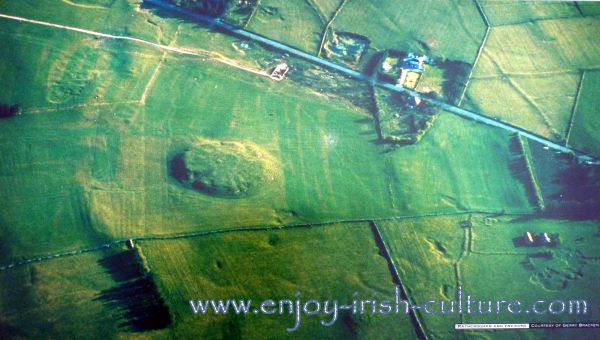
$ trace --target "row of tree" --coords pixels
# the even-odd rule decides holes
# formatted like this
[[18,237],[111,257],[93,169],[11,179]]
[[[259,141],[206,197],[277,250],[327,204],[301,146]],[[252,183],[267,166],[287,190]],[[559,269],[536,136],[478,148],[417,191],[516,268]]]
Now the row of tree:
[[182,7],[188,8],[197,12],[214,17],[218,17],[224,14],[228,7],[229,0],[170,0],[175,4]]
[[444,70],[445,79],[442,84],[443,95],[449,103],[456,104],[460,98],[468,79],[469,74],[472,67],[471,65],[462,61],[450,60],[444,60],[439,62],[439,66]]

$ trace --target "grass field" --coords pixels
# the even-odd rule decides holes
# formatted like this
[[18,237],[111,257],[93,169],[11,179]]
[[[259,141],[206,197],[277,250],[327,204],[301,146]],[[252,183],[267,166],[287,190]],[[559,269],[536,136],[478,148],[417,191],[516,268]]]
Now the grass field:
[[313,5],[316,8],[321,12],[321,16],[325,18],[331,18],[335,12],[339,7],[343,0],[309,0]]
[[467,106],[555,140],[564,139],[579,83],[581,69],[595,68],[600,63],[598,37],[600,33],[600,20],[590,17],[539,21],[526,24],[497,27],[492,29],[467,91]]
[[[384,170],[379,161],[378,147],[371,142],[375,135],[371,125],[358,122],[365,119],[366,113],[344,110],[317,99],[307,104],[294,95],[289,95],[292,85],[282,85],[245,77],[233,77],[230,70],[210,70],[196,67],[194,62],[182,60],[174,64],[166,63],[158,77],[154,91],[161,93],[175,87],[185,87],[188,92],[175,93],[169,97],[153,97],[148,100],[148,107],[140,117],[139,136],[132,136],[126,150],[137,158],[125,157],[127,168],[121,169],[124,185],[131,189],[118,192],[108,192],[98,197],[98,204],[107,206],[106,211],[114,211],[125,202],[129,202],[137,190],[146,197],[147,211],[155,212],[145,217],[160,230],[173,232],[201,228],[240,225],[289,223],[290,221],[344,218],[391,213],[385,180],[378,175]],[[225,140],[248,140],[257,144],[276,158],[284,174],[280,182],[265,193],[245,200],[226,200],[207,197],[182,187],[168,176],[165,160],[190,143],[190,139],[196,136]],[[128,209],[121,215],[114,215],[113,225],[135,225],[134,220],[127,216]],[[147,181],[135,175],[142,164],[147,174]],[[157,178],[162,178],[161,184],[153,185]],[[356,196],[364,197],[361,202],[354,200]],[[353,153],[344,152],[348,148],[354,149]],[[146,145],[140,144],[143,135]],[[202,95],[187,95],[194,92]]]
[[137,3],[126,0],[102,1],[103,2],[94,1],[92,6],[92,1],[79,1],[27,0],[16,2],[3,2],[0,6],[3,14],[18,16],[65,25],[74,25],[81,28],[94,30],[99,29],[106,33],[118,35],[135,35],[142,39],[164,43],[169,41],[174,31],[163,25],[161,18],[150,18],[144,11],[140,11]]
[[[391,271],[367,219],[406,217],[379,224],[410,295],[416,299],[451,298],[459,279],[467,290],[488,297],[526,290],[522,297],[596,298],[591,287],[598,273],[597,222],[575,222],[476,215],[469,221],[468,211],[529,214],[535,211],[525,186],[513,171],[509,133],[443,112],[418,144],[396,148],[379,142],[362,84],[286,57],[292,68],[286,80],[273,82],[264,74],[282,55],[198,25],[181,17],[124,0],[25,0],[0,4],[1,13],[144,39],[197,53],[183,56],[140,43],[99,37],[0,18],[0,41],[9,48],[0,49],[0,77],[7,85],[0,90],[0,104],[20,104],[23,114],[0,120],[0,300],[0,338],[70,338],[87,333],[91,338],[274,337],[416,338],[409,316],[350,317],[346,312],[333,327],[321,327],[318,317],[305,318],[297,333],[285,332],[294,323],[290,316],[194,317],[188,300],[207,298],[291,299],[297,290],[306,298],[350,300],[354,292],[389,297],[394,292]],[[596,17],[549,20],[493,28],[469,89],[467,105],[558,140],[565,133],[583,68],[585,74],[569,140],[575,147],[598,153],[596,103],[598,76],[600,26]],[[473,2],[405,2],[349,0],[334,22],[332,30],[367,35],[376,49],[405,49],[472,63],[483,34],[483,22]],[[248,29],[316,54],[323,26],[342,2],[318,0],[285,1],[263,0]],[[246,177],[258,186],[244,195],[211,195],[210,191],[194,190],[177,176],[173,160],[201,141],[232,146],[192,164],[199,177],[206,168],[221,176],[211,182],[228,193],[247,186]],[[132,284],[125,251],[116,247],[12,267],[14,262],[133,238],[140,244],[160,293]],[[545,200],[564,190],[555,180],[567,166],[538,145],[532,145],[531,157]],[[174,321],[166,329],[142,332],[131,325],[141,318],[135,303],[148,297],[163,297]],[[560,233],[560,247],[551,250],[552,257],[532,255],[540,250],[515,249],[511,239],[528,231]],[[447,337],[457,318],[421,316],[431,337]],[[282,227],[268,231],[227,232],[189,238],[152,241],[148,238],[230,229],[245,226]],[[552,9],[516,10],[514,17],[498,12],[494,20],[511,22],[526,15],[544,18],[572,8],[557,5]],[[422,87],[440,88],[440,71],[424,77]],[[240,172],[239,165],[264,169],[264,176]],[[289,227],[285,225],[337,221],[320,227]],[[422,218],[418,215],[453,215]],[[591,317],[599,319],[597,307]]]
[[443,94],[443,84],[445,80],[444,70],[439,67],[429,65],[425,65],[424,70],[418,82],[416,89],[416,91],[423,93],[427,93],[434,92],[438,94]]
[[581,87],[578,103],[573,118],[573,123],[569,140],[569,144],[577,148],[596,155],[600,155],[600,137],[598,133],[600,130],[600,117],[597,110],[600,105],[600,101],[597,95],[600,90],[600,71],[590,71],[585,73],[584,80]]
[[255,32],[286,44],[314,54],[318,51],[321,35],[326,23],[326,17],[307,1],[263,0],[260,3],[256,13],[247,27],[248,30]]
[[[16,53],[3,56],[11,67],[3,68],[3,78],[21,82],[29,91],[3,91],[1,101],[23,103],[24,115],[18,119],[1,122],[9,133],[2,134],[4,176],[1,190],[14,193],[4,203],[12,208],[2,216],[8,225],[31,232],[15,234],[15,244],[24,244],[15,255],[34,255],[76,247],[104,240],[104,235],[119,237],[147,234],[160,234],[239,225],[272,224],[393,214],[385,177],[381,177],[384,166],[379,160],[379,147],[373,143],[375,133],[366,112],[351,110],[332,99],[317,99],[307,103],[293,84],[269,82],[230,67],[216,68],[197,58],[167,55],[159,68],[161,54],[141,48],[149,56],[137,58],[124,66],[118,62],[103,64],[102,60],[113,53],[110,41],[90,39],[77,34],[17,23],[4,31],[7,36],[36,36],[33,43],[25,38],[14,44]],[[249,140],[260,145],[276,157],[286,175],[260,195],[242,200],[212,198],[187,189],[169,175],[169,159],[197,137],[230,140]],[[74,53],[56,52],[44,35],[54,36],[53,44],[60,43]],[[48,214],[54,216],[53,233],[42,233]],[[72,197],[72,208],[58,207],[63,197]],[[106,45],[107,52],[87,48],[87,44]],[[121,48],[135,51],[139,46],[126,42]],[[58,90],[45,89],[49,79],[57,84]],[[11,143],[15,139],[27,141],[19,144]],[[220,99],[232,95],[237,96],[226,101]],[[39,65],[39,72],[28,65]],[[172,93],[168,96],[153,96],[162,93]],[[186,89],[174,93],[173,88]],[[148,98],[141,103],[144,92]]]
[[596,2],[578,2],[578,6],[584,16],[595,16],[600,15],[600,5]]
[[553,201],[558,204],[561,197],[557,197],[564,188],[560,183],[559,179],[568,166],[568,161],[552,150],[546,149],[540,144],[533,142],[529,142],[534,167],[544,200],[547,204],[551,204]]
[[296,1],[274,0],[265,0],[260,2],[254,15],[246,27],[249,30],[279,41],[291,46],[298,48],[308,53],[315,54],[319,51],[322,35],[328,23],[343,0],[306,0]]
[[[112,165],[118,160],[119,129],[124,129],[126,119],[119,116],[138,107],[132,104],[140,97],[158,59],[155,51],[139,48],[134,50],[127,46],[116,46],[110,41],[99,41],[71,33],[15,23],[10,24],[3,20],[1,24],[3,40],[14,48],[0,52],[2,60],[1,76],[3,80],[20,85],[5,87],[0,93],[0,101],[20,104],[24,114],[17,119],[0,122],[3,132],[0,137],[2,149],[0,187],[2,192],[11,194],[3,195],[6,209],[1,215],[5,223],[2,228],[10,237],[15,256],[32,255],[97,243],[105,239],[103,230],[97,228],[89,204],[89,191],[94,187],[116,179],[116,171]],[[80,181],[86,177],[86,186]],[[120,55],[115,52],[119,47]]]
[[522,1],[490,0],[481,0],[480,3],[484,12],[488,18],[492,26],[496,26],[516,24],[532,22],[539,20],[554,19],[560,18],[577,17],[581,16],[574,2],[532,2]]
[[[478,215],[430,218],[384,222],[379,223],[385,241],[390,249],[395,263],[411,296],[416,303],[423,303],[429,300],[457,300],[457,281],[463,286],[463,302],[467,294],[480,301],[517,299],[523,302],[523,311],[538,299],[548,302],[558,299],[564,301],[583,299],[588,301],[588,315],[529,315],[527,320],[533,322],[566,322],[597,319],[597,299],[593,286],[599,266],[595,241],[597,234],[596,222],[575,222],[535,219],[524,219]],[[461,318],[457,314],[433,315],[421,314],[425,325],[436,337],[450,336],[443,330],[451,330],[453,325],[461,320],[466,323],[496,322],[523,322],[524,315],[511,315],[505,309],[499,317],[494,310],[492,315],[466,314]],[[516,248],[512,238],[524,236],[525,231],[559,233],[560,245],[555,248]],[[539,338],[542,334],[519,331],[495,334],[494,338]],[[584,336],[588,331],[565,330],[561,335]],[[556,332],[539,330],[546,336],[558,336]],[[550,251],[553,257],[548,259],[538,254]],[[438,303],[432,310],[441,311]],[[485,334],[471,333],[485,338]],[[469,233],[469,224],[473,227]]]
[[[594,286],[597,279],[596,274],[599,268],[596,245],[597,229],[597,222],[580,222],[534,219],[513,219],[501,218],[478,221],[474,222],[472,253],[465,257],[461,271],[465,290],[482,299],[520,299],[528,307],[537,300],[549,302],[559,299],[563,301],[583,299],[588,301],[588,315],[552,315],[548,312],[544,315],[530,314],[529,319],[536,322],[568,322],[580,320],[592,320],[598,318],[598,309],[590,306],[596,306],[598,302]],[[525,231],[559,233],[560,245],[555,248],[540,247],[530,248],[519,248],[514,246],[512,239],[524,235]],[[497,316],[470,315],[466,317],[468,322],[496,322]],[[586,337],[586,330],[565,330],[563,335],[571,337]],[[523,320],[523,315],[512,315],[505,313],[502,320],[509,322]],[[538,255],[545,252],[550,252],[550,258]],[[499,272],[510,272],[512,275],[498,275]],[[495,269],[490,271],[489,263],[494,263]],[[549,331],[548,336],[557,334]],[[536,335],[530,333],[531,338]]]
[[[450,300],[455,298],[457,289],[457,283],[452,265],[459,259],[463,251],[464,237],[460,223],[467,217],[459,214],[458,216],[383,222],[378,223],[384,241],[390,250],[392,258],[410,298],[414,304],[421,304],[431,300]],[[426,330],[431,338],[445,338],[452,335],[453,325],[460,322],[458,315],[431,315],[421,312],[419,315]]]
[[174,316],[173,335],[178,337],[199,336],[205,338],[220,338],[226,332],[237,333],[246,338],[335,337],[375,337],[414,338],[415,334],[408,315],[377,315],[361,318],[340,317],[332,327],[323,327],[319,322],[323,315],[303,316],[301,325],[295,332],[289,333],[285,330],[294,324],[292,315],[254,315],[239,317],[193,314],[189,304],[189,299],[252,299],[254,304],[266,300],[296,299],[293,294],[300,292],[300,299],[337,300],[342,304],[349,303],[356,291],[360,299],[376,293],[378,299],[392,298],[394,284],[385,259],[380,254],[368,224],[352,224],[263,232],[233,233],[193,239],[159,242],[143,242],[142,248],[151,269],[157,278],[159,286]]
[[510,170],[509,136],[505,132],[469,122],[447,113],[442,113],[429,132],[419,144],[402,147],[387,155],[386,162],[389,166],[388,173],[391,179],[396,205],[399,209],[407,209],[417,214],[427,211],[450,212],[472,210],[524,212],[530,211],[531,207],[527,199],[524,188]]
[[[254,68],[262,66],[259,61],[267,57],[273,58],[272,52],[266,53],[251,42],[248,50],[239,50],[240,41],[236,38],[222,34],[214,34],[211,28],[199,24],[195,21],[179,14],[162,10],[156,7],[145,5],[141,7],[139,3],[125,0],[115,0],[106,8],[95,6],[91,7],[74,6],[72,2],[64,1],[42,0],[36,1],[26,0],[19,3],[3,3],[0,8],[3,14],[18,16],[41,21],[91,30],[103,33],[133,37],[160,44],[183,48],[197,52],[214,52],[205,58],[234,60],[236,64]],[[144,49],[143,45],[135,44],[133,50]],[[45,31],[47,35],[59,30],[53,29]],[[152,49],[160,56],[163,51]],[[120,45],[118,49],[126,49]],[[39,33],[37,37],[45,35]]]
[[100,252],[59,259],[49,262],[16,268],[10,271],[0,272],[0,308],[2,312],[0,319],[0,333],[6,338],[48,338],[77,337],[83,334],[92,338],[115,338],[120,330],[119,324],[126,321],[122,316],[120,306],[110,304],[98,298],[103,292],[114,288],[116,284],[109,273],[97,263],[104,254]]
[[334,31],[358,33],[367,37],[372,41],[371,47],[379,50],[388,49],[404,50],[473,63],[480,43],[484,36],[485,28],[483,20],[479,14],[474,3],[469,1],[443,2],[414,0],[401,2],[389,0],[370,1],[366,0],[351,0],[346,5],[332,24]]

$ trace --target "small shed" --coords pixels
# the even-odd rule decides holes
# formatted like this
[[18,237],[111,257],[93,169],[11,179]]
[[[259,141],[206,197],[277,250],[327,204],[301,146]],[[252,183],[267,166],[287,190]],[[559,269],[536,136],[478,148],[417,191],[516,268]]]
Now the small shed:
[[271,73],[270,76],[271,79],[278,81],[282,80],[288,72],[289,71],[289,67],[287,63],[283,62],[280,63],[276,65],[276,66]]

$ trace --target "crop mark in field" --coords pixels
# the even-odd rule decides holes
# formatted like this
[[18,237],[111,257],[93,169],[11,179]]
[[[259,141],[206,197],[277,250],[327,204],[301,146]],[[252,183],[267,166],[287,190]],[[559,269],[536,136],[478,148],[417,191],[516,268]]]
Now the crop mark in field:
[[317,15],[319,18],[321,22],[321,24],[326,25],[326,24],[328,20],[327,18],[314,1],[315,0],[305,0],[306,2]]
[[35,24],[77,32],[103,38],[122,40],[148,45],[171,52],[179,54],[188,55],[205,58],[234,67],[241,70],[255,74],[260,76],[269,77],[269,75],[266,71],[258,70],[243,66],[232,60],[218,53],[199,49],[190,49],[174,47],[160,44],[138,38],[127,36],[109,34],[70,26],[57,24],[36,20],[29,19],[21,17],[13,16],[0,13],[0,18],[2,18]]
[[[139,101],[141,105],[145,106],[147,97],[149,93],[152,88],[154,83],[158,76],[161,67],[167,55],[167,51],[164,51],[152,75],[147,84]],[[172,40],[168,46],[173,46],[176,42],[180,29],[180,25],[178,25],[175,32],[174,36]]]
[[107,102],[88,103],[70,106],[63,107],[59,107],[53,106],[55,107],[41,108],[34,108],[23,111],[23,114],[36,114],[45,113],[56,112],[75,109],[79,109],[91,107],[99,107],[116,105],[123,104],[137,104],[140,102],[137,100],[128,100],[130,101]]
[[71,46],[69,49],[64,49],[60,51],[60,57],[49,66],[47,76],[46,87],[48,90],[46,96],[47,101],[54,104],[59,104],[67,101],[85,92],[89,85],[94,79],[94,75],[85,63],[98,58],[98,54],[94,53],[94,46],[85,43]]
[[[456,287],[462,286],[461,273],[460,265],[464,257],[469,255],[473,250],[473,223],[472,221],[473,215],[469,214],[466,220],[459,224],[463,229],[463,241],[460,254],[457,259],[452,265],[456,283]],[[462,313],[460,313],[460,318],[461,324],[464,320],[464,317]]]
[[329,162],[330,156],[329,151],[334,148],[337,142],[337,138],[332,134],[325,131],[325,121],[327,113],[326,111],[320,111],[319,114],[319,129],[320,147],[322,162],[323,169],[327,186],[330,192],[334,192],[330,170],[330,166]]
[[[571,75],[575,73],[573,70],[566,69],[564,70],[545,71],[525,72],[506,72],[502,74],[506,76],[517,77],[533,77],[535,78],[541,76],[565,75]],[[498,78],[498,74],[493,74],[489,75],[485,75],[473,77],[473,79],[480,80],[494,80]]]
[[384,172],[387,173],[388,195],[389,193],[390,202],[392,209],[396,210],[397,208],[394,188],[398,182],[398,179],[392,163],[386,154],[384,157]]
[[[481,40],[476,37],[472,34],[471,29],[468,28],[465,23],[469,20],[468,19],[464,17],[460,9],[460,7],[457,3],[457,0],[451,0],[452,5],[455,9],[459,17],[459,22],[464,31],[468,37],[472,39],[473,42],[477,43],[481,41]],[[488,27],[486,23],[486,35],[489,30],[489,25]]]
[[64,3],[77,7],[89,9],[108,9],[107,7],[99,5],[83,4],[75,3],[69,0],[62,0]]
[[501,74],[502,77],[506,79],[508,83],[529,105],[531,107],[538,113],[542,120],[547,126],[554,134],[561,135],[552,124],[547,116],[531,96],[528,95],[526,91],[519,86],[508,74],[505,69],[504,70],[493,54],[484,50],[484,52],[488,57],[492,63]]
[[[301,126],[303,120],[301,116],[301,108],[299,103],[294,109],[295,113],[295,122],[294,124],[296,136],[296,141],[298,141],[296,145],[296,150],[298,157],[298,161],[300,166],[299,170],[302,178],[302,183],[307,183],[307,180],[305,168],[305,155],[304,150],[306,149],[302,143],[301,143],[304,139],[301,133]],[[310,202],[311,198],[308,193],[306,189],[303,190],[305,197],[305,202]],[[288,112],[286,109],[286,117]]]

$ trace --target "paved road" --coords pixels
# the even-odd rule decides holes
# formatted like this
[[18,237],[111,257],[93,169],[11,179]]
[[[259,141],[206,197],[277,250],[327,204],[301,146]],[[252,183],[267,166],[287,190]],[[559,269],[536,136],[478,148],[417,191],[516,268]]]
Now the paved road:
[[[393,91],[419,95],[417,92],[392,84],[379,81],[365,74],[310,54],[260,35],[241,29],[217,19],[192,12],[161,0],[145,0],[145,2],[192,17],[210,26],[241,37],[259,42],[279,50],[304,59],[323,67],[331,69],[358,80],[367,82]],[[560,152],[573,154],[582,161],[591,164],[600,165],[600,159],[585,154],[580,151],[554,142],[526,130],[496,119],[436,100],[428,98],[423,98],[447,111],[472,120],[512,132],[519,133],[527,138],[538,142]],[[197,52],[179,48],[157,44],[137,38],[109,34],[73,27],[2,14],[0,16],[4,18],[65,29],[106,38],[129,40],[135,42],[146,44],[173,52],[198,56],[207,56]],[[267,76],[264,72],[251,71],[262,76]],[[234,64],[230,65],[241,68]]]
[[[310,54],[279,42],[255,33],[244,30],[214,18],[195,13],[174,5],[163,0],[145,0],[145,2],[192,17],[204,23],[232,34],[262,43],[276,49],[304,59],[320,66],[334,70],[353,78],[363,81],[367,81],[379,86],[393,91],[407,93],[414,95],[419,95],[416,91],[409,90],[400,86],[376,80],[365,74]],[[529,139],[540,143],[548,147],[561,152],[575,155],[582,161],[592,164],[600,165],[600,159],[583,153],[580,151],[557,143],[526,130],[496,119],[433,99],[423,98],[447,111],[466,118],[488,125],[500,128],[511,132],[518,133]]]

